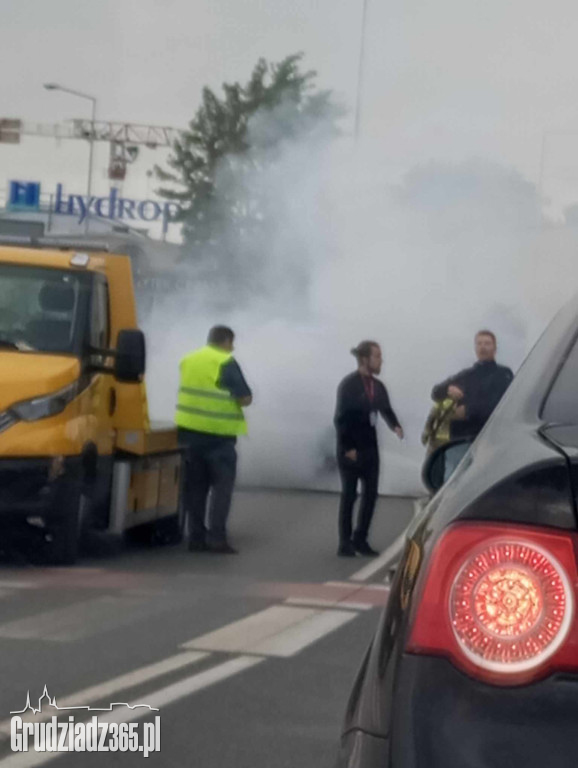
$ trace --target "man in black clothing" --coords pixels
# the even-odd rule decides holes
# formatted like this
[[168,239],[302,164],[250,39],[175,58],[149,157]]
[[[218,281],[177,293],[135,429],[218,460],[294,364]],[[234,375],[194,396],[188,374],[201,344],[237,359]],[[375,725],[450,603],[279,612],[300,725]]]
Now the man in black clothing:
[[495,360],[497,345],[495,336],[491,331],[483,330],[475,335],[475,348],[477,361],[472,367],[465,369],[433,387],[431,396],[433,400],[438,401],[450,398],[459,403],[453,419],[450,423],[450,439],[455,440],[465,440],[469,442],[450,448],[446,454],[446,464],[445,479],[447,479],[466,453],[469,446],[482,429],[513,379],[513,374],[510,368],[497,364]]
[[[338,555],[343,556],[355,556],[356,552],[373,557],[378,554],[369,545],[367,539],[377,497],[379,473],[379,456],[376,431],[377,416],[379,412],[392,430],[403,440],[403,430],[391,406],[386,388],[383,383],[373,376],[380,374],[382,363],[381,349],[375,341],[364,341],[351,351],[358,361],[358,370],[344,378],[338,387],[336,411],[334,421],[337,432],[337,459],[342,482],[342,491],[339,515],[339,544]],[[361,480],[363,493],[355,532],[352,538],[352,517],[359,479]]]

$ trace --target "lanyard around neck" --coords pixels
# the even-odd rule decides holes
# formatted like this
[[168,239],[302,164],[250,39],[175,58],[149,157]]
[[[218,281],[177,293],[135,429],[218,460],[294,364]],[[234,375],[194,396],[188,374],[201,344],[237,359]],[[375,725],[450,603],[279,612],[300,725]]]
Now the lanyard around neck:
[[362,375],[362,379],[366,396],[372,406],[375,394],[375,382],[372,376],[366,376]]

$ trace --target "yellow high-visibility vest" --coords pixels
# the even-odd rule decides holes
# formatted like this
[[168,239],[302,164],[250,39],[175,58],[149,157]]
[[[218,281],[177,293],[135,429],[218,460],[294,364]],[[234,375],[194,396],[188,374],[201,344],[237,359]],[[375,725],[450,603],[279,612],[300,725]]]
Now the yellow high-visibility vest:
[[177,426],[187,429],[211,434],[227,436],[237,436],[247,433],[247,427],[242,408],[234,397],[227,391],[218,387],[223,365],[232,359],[232,355],[216,347],[208,345],[185,356],[180,362],[180,384],[175,419]]

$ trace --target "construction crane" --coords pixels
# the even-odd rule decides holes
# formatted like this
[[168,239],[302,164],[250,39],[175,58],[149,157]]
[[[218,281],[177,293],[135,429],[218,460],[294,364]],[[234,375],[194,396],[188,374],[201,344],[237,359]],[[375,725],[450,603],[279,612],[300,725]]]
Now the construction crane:
[[108,142],[110,146],[110,157],[108,175],[111,180],[124,180],[127,166],[138,157],[140,145],[151,149],[162,148],[171,148],[182,135],[182,130],[166,126],[156,126],[119,122],[93,121],[84,119],[75,119],[62,123],[35,123],[23,121],[19,119],[0,118],[0,143],[19,144],[22,136],[34,136],[59,139],[75,139]]

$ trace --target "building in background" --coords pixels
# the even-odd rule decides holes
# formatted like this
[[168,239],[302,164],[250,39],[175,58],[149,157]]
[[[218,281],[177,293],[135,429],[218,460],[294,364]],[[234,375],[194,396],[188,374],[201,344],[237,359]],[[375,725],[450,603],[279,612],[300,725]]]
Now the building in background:
[[[181,243],[180,226],[175,220],[179,206],[156,195],[157,184],[153,170],[155,165],[165,165],[178,131],[171,128],[76,120],[61,124],[33,124],[18,120],[0,120],[0,198],[0,234],[73,235],[84,233],[133,232],[158,240]],[[89,200],[87,186],[91,140],[93,144],[91,196]]]

